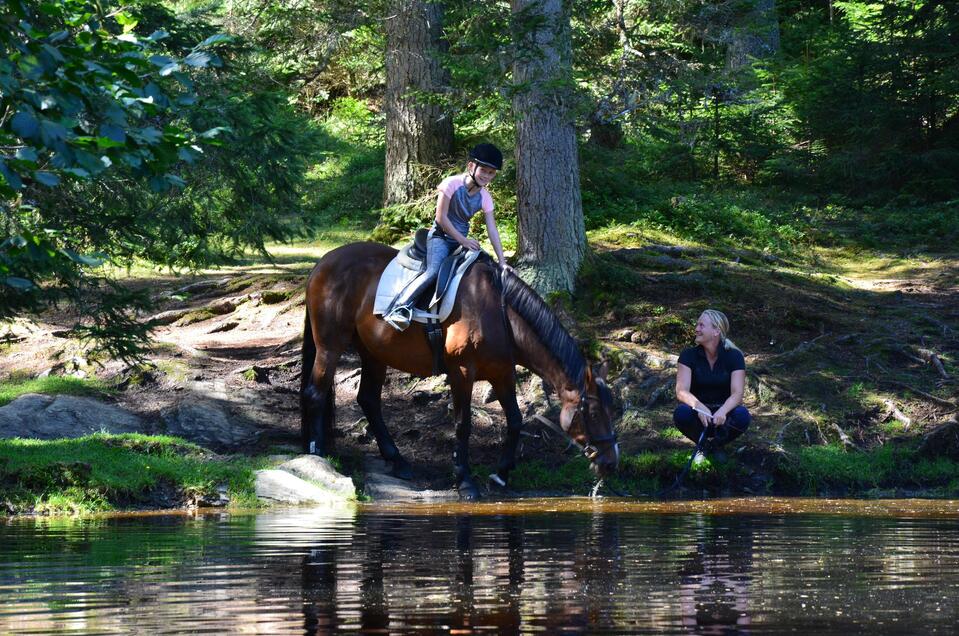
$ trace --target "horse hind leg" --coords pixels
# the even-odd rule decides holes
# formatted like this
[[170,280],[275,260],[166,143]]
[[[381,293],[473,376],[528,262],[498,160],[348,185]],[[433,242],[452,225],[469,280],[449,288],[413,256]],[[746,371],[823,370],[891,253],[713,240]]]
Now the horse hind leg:
[[392,474],[399,478],[407,480],[412,479],[412,469],[407,460],[403,457],[386,427],[382,412],[382,390],[386,375],[386,366],[382,363],[377,361],[366,351],[359,347],[362,364],[361,378],[357,397],[357,401],[363,412],[368,422],[368,430],[375,438],[382,458],[386,461],[392,463]]
[[341,350],[326,350],[318,350],[312,369],[303,371],[310,374],[301,393],[301,428],[305,453],[326,456],[333,452],[334,438],[335,404],[333,383],[336,366]]

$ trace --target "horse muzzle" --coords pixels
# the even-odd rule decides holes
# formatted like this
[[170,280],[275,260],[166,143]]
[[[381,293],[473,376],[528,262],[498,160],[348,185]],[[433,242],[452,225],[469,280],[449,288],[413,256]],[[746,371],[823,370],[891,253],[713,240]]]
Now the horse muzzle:
[[617,470],[619,458],[619,448],[617,441],[613,441],[607,445],[598,446],[588,445],[584,448],[584,453],[591,462],[590,468],[598,477],[602,478],[614,473]]

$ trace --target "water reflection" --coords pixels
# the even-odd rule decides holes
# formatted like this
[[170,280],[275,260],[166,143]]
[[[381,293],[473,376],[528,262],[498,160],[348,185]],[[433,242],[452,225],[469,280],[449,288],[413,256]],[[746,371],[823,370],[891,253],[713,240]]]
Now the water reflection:
[[741,524],[737,532],[724,534],[722,528],[717,528],[710,518],[700,518],[695,549],[683,556],[679,570],[680,579],[679,592],[683,626],[702,634],[746,634],[751,621],[750,610],[750,579],[753,568],[753,556],[752,525]]
[[550,501],[535,509],[527,501],[520,512],[489,506],[471,510],[365,508],[359,512],[285,511],[246,516],[142,517],[71,521],[18,521],[0,525],[0,633],[405,633],[414,632],[463,633],[691,633],[699,634],[891,632],[952,633],[959,622],[959,524],[953,514],[916,518],[811,514],[719,514],[678,509],[671,514],[581,502],[578,508]]

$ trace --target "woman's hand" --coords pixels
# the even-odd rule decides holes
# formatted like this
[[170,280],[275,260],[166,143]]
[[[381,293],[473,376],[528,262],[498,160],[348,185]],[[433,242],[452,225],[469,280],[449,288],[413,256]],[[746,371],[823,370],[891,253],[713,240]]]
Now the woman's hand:
[[713,421],[716,426],[724,426],[727,416],[721,409],[716,411],[713,415]]
[[499,265],[502,273],[506,273],[515,274],[515,270],[511,266],[504,262],[500,262]]
[[697,409],[697,413],[700,420],[704,428],[705,428],[711,425],[711,421],[713,418],[713,416],[706,415],[706,413]]
[[480,243],[476,240],[471,238],[467,238],[463,241],[462,245],[468,249],[468,250],[477,251],[481,249]]

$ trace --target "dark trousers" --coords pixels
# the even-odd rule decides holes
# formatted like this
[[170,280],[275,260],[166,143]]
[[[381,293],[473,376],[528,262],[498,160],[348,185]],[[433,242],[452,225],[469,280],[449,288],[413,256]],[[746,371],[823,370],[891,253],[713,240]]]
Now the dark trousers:
[[[739,405],[729,413],[723,426],[712,426],[707,434],[707,439],[711,439],[713,448],[721,446],[735,439],[743,433],[749,426],[751,419],[749,412],[744,406]],[[699,418],[699,413],[687,405],[681,404],[675,409],[673,418],[675,426],[688,438],[694,442],[698,441],[704,428]],[[710,407],[710,411],[715,411],[717,407]]]

